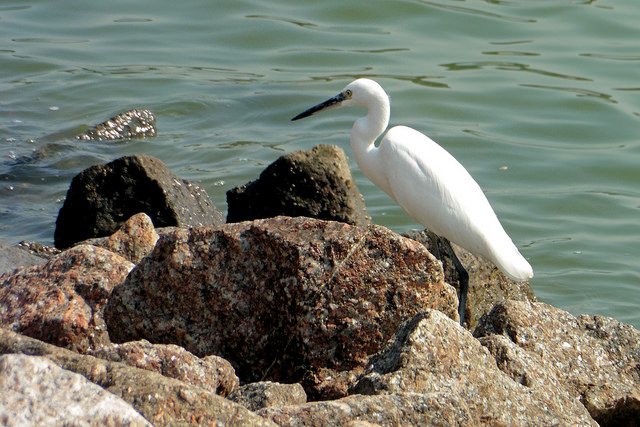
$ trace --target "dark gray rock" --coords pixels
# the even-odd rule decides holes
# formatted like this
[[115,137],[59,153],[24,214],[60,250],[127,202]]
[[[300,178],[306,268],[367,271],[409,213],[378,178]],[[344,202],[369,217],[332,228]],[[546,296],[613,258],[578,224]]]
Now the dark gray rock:
[[298,382],[305,376],[305,391],[313,398],[320,398],[322,389],[331,390],[318,382],[333,381],[335,377],[306,376],[307,371],[315,372],[324,367],[344,372],[362,365],[394,334],[400,322],[427,308],[437,308],[458,320],[455,289],[443,282],[440,264],[417,242],[404,238],[380,226],[352,226],[345,223],[304,218],[277,217],[268,219],[225,225],[218,228],[199,227],[188,230],[178,229],[159,240],[152,254],[143,259],[127,278],[111,295],[105,311],[110,337],[116,342],[146,339],[152,342],[177,344],[199,356],[218,354],[233,363],[241,380],[251,382],[265,379],[288,383]]
[[344,222],[351,224],[362,225],[369,223],[364,200],[357,187],[350,170],[347,157],[341,148],[330,145],[318,145],[311,150],[297,151],[279,158],[262,172],[259,179],[227,191],[228,215],[226,221],[230,223],[279,216],[305,216],[314,218]]
[[137,138],[156,136],[156,119],[154,115],[151,111],[144,109],[140,110],[134,109],[119,114],[104,122],[99,124],[77,136],[76,139],[83,140],[115,140]]
[[161,160],[145,155],[136,155],[119,158],[108,164],[92,166],[79,174],[72,180],[65,202],[58,215],[54,237],[56,247],[67,248],[78,242],[91,238],[109,236],[115,232],[132,216],[141,212],[146,213],[152,220],[155,227],[176,226],[185,227],[203,225],[215,225],[224,223],[223,215],[216,209],[203,188],[198,185],[178,178]]

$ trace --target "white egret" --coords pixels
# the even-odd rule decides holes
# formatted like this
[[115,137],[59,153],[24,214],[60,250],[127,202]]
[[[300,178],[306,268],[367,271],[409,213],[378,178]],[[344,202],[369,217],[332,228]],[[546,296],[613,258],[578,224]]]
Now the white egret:
[[[373,80],[363,78],[354,81],[348,85],[337,95],[295,116],[292,120],[299,120],[320,111],[335,108],[353,106],[363,106],[367,108],[367,115],[356,120],[351,131],[350,142],[353,154],[359,167],[367,178],[384,191],[417,222],[437,234],[476,254],[488,258],[506,275],[517,282],[533,278],[533,269],[520,253],[503,228],[480,187],[463,166],[443,148],[423,134],[409,127],[397,126],[390,129],[376,147],[375,142],[388,126],[390,111],[389,98],[381,86]],[[460,285],[460,309],[461,323],[464,319],[464,309],[468,283]],[[463,277],[469,277],[460,264],[462,269]]]

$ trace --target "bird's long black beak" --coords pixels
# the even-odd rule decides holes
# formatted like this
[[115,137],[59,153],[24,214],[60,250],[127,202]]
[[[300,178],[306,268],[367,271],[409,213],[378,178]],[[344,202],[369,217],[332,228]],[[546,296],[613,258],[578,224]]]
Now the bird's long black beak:
[[291,119],[293,121],[308,117],[319,111],[332,108],[337,106],[343,101],[347,98],[346,94],[343,92],[299,114]]

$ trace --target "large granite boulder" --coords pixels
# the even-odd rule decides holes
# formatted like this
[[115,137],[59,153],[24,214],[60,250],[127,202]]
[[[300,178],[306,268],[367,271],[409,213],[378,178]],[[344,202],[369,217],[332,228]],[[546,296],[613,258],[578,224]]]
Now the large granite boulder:
[[156,227],[175,226],[185,227],[203,225],[216,225],[224,223],[223,215],[216,209],[204,189],[197,184],[180,179],[161,160],[145,155],[135,155],[120,158],[106,164],[92,166],[73,178],[64,203],[58,215],[54,237],[56,246],[63,249],[90,238],[108,236],[120,228],[126,220],[137,213],[144,212],[150,217]]
[[227,222],[236,222],[273,217],[281,215],[294,217],[301,216],[344,222],[351,224],[362,225],[369,223],[364,200],[357,187],[349,166],[347,157],[341,148],[331,145],[319,145],[310,150],[296,151],[280,157],[263,171],[258,179],[241,186],[232,189],[227,192],[228,213]]
[[378,351],[402,321],[427,308],[436,308],[458,321],[456,291],[444,282],[440,263],[419,243],[402,237],[380,226],[353,226],[343,223],[305,218],[276,217],[270,219],[224,225],[218,228],[199,227],[188,230],[177,229],[159,240],[152,254],[141,261],[125,281],[113,291],[105,311],[110,337],[116,342],[145,339],[155,343],[175,343],[200,356],[217,354],[233,362],[242,381],[249,382],[264,379],[282,382],[298,382],[304,376],[306,392],[318,399],[323,380],[331,381],[336,375],[314,375],[324,368],[345,371],[365,364],[368,357]]

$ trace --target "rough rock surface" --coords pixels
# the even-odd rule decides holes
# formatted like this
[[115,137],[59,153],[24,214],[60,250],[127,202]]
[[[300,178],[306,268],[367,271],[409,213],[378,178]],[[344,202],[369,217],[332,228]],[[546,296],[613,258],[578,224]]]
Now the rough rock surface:
[[608,317],[582,315],[577,317],[546,304],[520,301],[507,301],[496,306],[482,321],[474,333],[495,357],[500,368],[516,381],[529,387],[550,385],[564,389],[575,399],[581,401],[596,421],[602,425],[633,425],[640,420],[640,331]]
[[43,356],[51,360],[62,368],[79,374],[129,403],[149,421],[158,426],[188,425],[193,424],[207,425],[242,426],[249,425],[253,426],[274,425],[241,406],[200,387],[191,385],[176,379],[165,377],[157,373],[129,366],[122,363],[107,361],[86,355],[82,355],[17,334],[6,329],[0,328],[0,354],[14,353]]
[[291,384],[284,384],[267,381],[247,384],[237,389],[229,398],[231,400],[254,412],[260,409],[274,406],[279,407],[289,405],[294,405],[306,403],[307,397],[301,384],[297,383]]
[[23,249],[6,245],[0,242],[0,276],[5,273],[13,272],[15,269],[27,267],[34,265],[40,265],[45,263],[46,259],[42,257],[34,255]]
[[[277,217],[269,219],[225,225],[218,228],[201,227],[188,230],[178,229],[159,240],[152,254],[144,259],[112,294],[105,312],[111,338],[116,342],[144,339],[157,343],[172,343],[180,345],[199,356],[217,354],[233,362],[242,381],[249,382],[265,379],[284,382],[298,382],[307,371],[323,368],[346,370],[363,365],[395,332],[400,323],[427,308],[439,309],[457,320],[457,297],[453,288],[444,283],[440,263],[417,242],[404,238],[380,226],[352,226],[342,223],[304,218]],[[309,394],[311,385],[305,383],[305,389]]]
[[124,363],[138,368],[156,372],[170,378],[174,378],[189,384],[198,386],[227,398],[239,385],[239,380],[233,368],[229,362],[217,356],[208,356],[200,359],[180,346],[168,344],[152,344],[145,340],[116,344],[102,346],[88,353],[101,359]]
[[[352,390],[356,393],[369,394],[420,393],[425,395],[460,403],[459,413],[454,413],[454,419],[475,424],[478,419],[483,423],[497,425],[595,425],[585,408],[562,387],[533,387],[524,385],[515,381],[500,370],[491,354],[467,331],[438,311],[430,310],[405,323],[398,331],[392,343],[370,360],[367,371]],[[437,405],[431,408],[425,407],[420,411],[434,411],[438,409]]]
[[310,150],[296,151],[279,158],[262,172],[259,179],[227,191],[228,214],[227,219],[229,223],[279,216],[304,216],[327,220],[332,220],[359,225],[364,225],[369,223],[364,200],[357,187],[349,166],[347,157],[341,148],[331,145],[319,145]]
[[124,280],[134,265],[121,257],[98,247],[87,245],[79,245],[51,259],[44,265],[31,267],[21,270],[14,274],[0,276],[0,326],[9,328],[14,331],[63,347],[82,352],[92,347],[110,342],[102,314],[102,311],[113,288]]
[[77,136],[76,139],[83,140],[113,140],[137,138],[148,137],[152,137],[156,135],[156,119],[154,115],[151,111],[144,109],[140,110],[134,109],[119,114],[104,122],[99,124]]
[[[491,261],[473,254],[460,246],[451,243],[450,247],[455,253],[469,276],[469,286],[466,304],[465,326],[473,331],[478,324],[479,319],[486,314],[498,303],[508,300],[535,301],[535,294],[528,281],[522,282],[513,281],[504,275]],[[404,233],[403,236],[413,239],[421,243],[438,259],[442,262],[445,276],[445,281],[453,286],[459,291],[460,284],[458,274],[447,248],[436,244],[435,235],[427,230]]]
[[161,160],[145,155],[135,155],[120,158],[106,164],[93,166],[76,175],[72,181],[63,206],[58,215],[54,237],[57,248],[67,248],[78,242],[91,238],[109,236],[118,230],[126,220],[137,213],[144,212],[150,217],[156,227],[173,226],[185,227],[203,225],[218,225],[224,222],[223,215],[216,209],[203,188],[196,184],[178,178]]
[[[289,426],[434,426],[465,426],[492,425],[490,420],[482,420],[475,416],[470,405],[458,396],[435,392],[423,394],[405,392],[385,395],[368,396],[354,395],[336,400],[261,409],[256,413],[282,427]],[[514,425],[507,423],[503,425]]]
[[155,246],[159,236],[154,227],[151,218],[147,215],[143,213],[139,213],[128,219],[121,228],[109,237],[97,238],[85,240],[82,244],[89,244],[103,248],[119,255],[135,264],[139,263],[141,259],[150,254]]
[[0,356],[0,418],[0,425],[71,425],[102,426],[106,425],[151,426],[151,424],[127,403],[113,394],[90,382],[80,375],[62,369],[50,360],[46,358],[13,354]]

